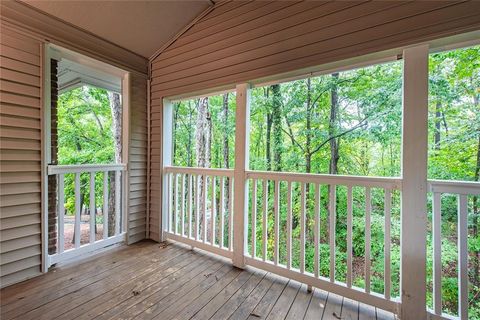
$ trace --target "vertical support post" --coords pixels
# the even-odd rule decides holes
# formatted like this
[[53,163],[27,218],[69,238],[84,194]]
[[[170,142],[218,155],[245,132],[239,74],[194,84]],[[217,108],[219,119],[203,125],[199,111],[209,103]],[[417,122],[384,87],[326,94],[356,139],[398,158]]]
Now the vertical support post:
[[120,234],[120,230],[121,210],[122,205],[121,200],[121,191],[122,193],[121,184],[121,172],[122,171],[119,170],[115,171],[115,193],[114,191],[115,199],[115,226],[114,230],[115,232],[115,236]]
[[235,154],[234,185],[235,195],[234,202],[233,245],[233,263],[236,267],[245,268],[245,263],[244,259],[246,246],[247,236],[245,236],[248,223],[247,218],[248,202],[248,183],[246,179],[246,172],[249,166],[249,137],[250,107],[249,84],[239,84],[236,88],[236,111]]
[[426,319],[426,244],[427,210],[427,168],[428,128],[427,124],[428,116],[428,57],[429,49],[428,45],[421,45],[405,49],[403,53],[404,63],[403,86],[403,130],[402,153],[402,173],[401,224],[401,319]]
[[41,93],[42,103],[44,107],[42,114],[42,128],[43,136],[41,140],[42,155],[41,168],[41,184],[42,190],[41,194],[42,200],[41,210],[42,214],[41,227],[41,238],[42,250],[41,271],[44,273],[48,272],[50,265],[48,249],[48,196],[48,165],[51,161],[51,110],[51,70],[49,45],[45,44],[40,45],[41,58],[43,61],[40,72],[44,75],[44,79],[42,82],[42,87],[43,89]]
[[166,230],[168,215],[168,184],[167,175],[163,171],[164,167],[172,165],[172,154],[173,146],[172,142],[173,134],[173,105],[168,99],[163,99],[163,106],[162,110],[163,114],[163,122],[162,145],[162,171],[161,175],[162,179],[162,204],[160,229],[160,240],[165,242],[166,238],[164,233]]

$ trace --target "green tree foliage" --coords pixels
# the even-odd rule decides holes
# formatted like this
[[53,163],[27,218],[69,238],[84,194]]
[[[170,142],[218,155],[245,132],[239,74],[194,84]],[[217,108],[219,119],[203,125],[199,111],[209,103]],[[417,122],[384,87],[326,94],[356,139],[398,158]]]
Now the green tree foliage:
[[[397,61],[328,75],[324,75],[251,89],[250,169],[308,173],[335,173],[346,175],[397,177],[401,175],[402,81],[403,62]],[[452,51],[430,54],[430,63],[428,178],[435,179],[479,181],[480,166],[480,46]],[[443,307],[445,312],[456,315],[457,283],[457,201],[455,196],[445,196],[442,200],[442,221]],[[174,117],[175,165],[195,167],[195,128],[197,99],[176,103]],[[384,290],[384,190],[372,187],[371,246],[372,280],[371,290],[381,294]],[[209,97],[209,105],[212,125],[211,166],[217,168],[225,167],[222,158],[225,135],[230,143],[228,167],[234,167],[234,95],[231,96],[228,122],[222,122],[222,96]],[[478,272],[480,241],[478,233],[479,198],[469,197],[469,235],[470,267],[469,280],[470,318],[480,319],[480,287]],[[354,284],[364,288],[365,232],[365,189],[354,187],[353,192],[353,242]],[[346,281],[346,250],[347,188],[336,186],[336,280]],[[400,193],[396,191],[392,194],[391,241],[392,296],[399,296],[400,250]],[[322,276],[329,276],[329,238],[328,187],[323,185],[320,194],[320,272]],[[306,184],[306,271],[313,272],[314,263],[313,220],[315,184]],[[299,268],[301,195],[299,183],[292,184],[292,229],[293,267]],[[287,185],[282,181],[280,191],[280,263],[286,263]],[[257,255],[262,253],[263,183],[259,181],[257,188],[257,201],[256,234],[252,235],[250,222],[248,238],[256,237]],[[274,235],[273,202],[274,184],[268,183],[267,234]],[[428,299],[431,308],[432,250],[430,230],[428,237]],[[267,245],[267,257],[273,259],[274,238],[270,236]],[[251,210],[252,200],[250,191],[249,205]]]
[[[112,132],[112,118],[107,90],[87,86],[83,86],[66,92],[59,95],[57,108],[58,116],[58,161],[60,165],[77,164],[106,164],[115,162],[115,153]],[[74,174],[66,174],[65,181],[66,214],[74,215],[75,204],[74,187]],[[89,203],[89,174],[81,174],[81,203],[88,207]],[[96,206],[101,207],[103,200],[103,174],[96,174],[95,181]]]

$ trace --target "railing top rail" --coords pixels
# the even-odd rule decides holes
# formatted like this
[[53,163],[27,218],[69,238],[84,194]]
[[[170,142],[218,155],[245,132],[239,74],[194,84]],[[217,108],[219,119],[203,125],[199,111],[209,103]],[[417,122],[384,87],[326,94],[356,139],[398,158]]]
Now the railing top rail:
[[79,165],[48,165],[48,175],[77,173],[96,172],[120,171],[126,171],[126,164],[81,164]]
[[280,172],[252,171],[247,171],[247,178],[252,179],[262,179],[296,182],[327,184],[337,185],[356,186],[374,187],[394,189],[401,189],[402,179],[400,178],[376,177],[353,176],[339,175],[320,174],[302,173]]
[[164,173],[173,173],[190,174],[199,175],[220,176],[233,177],[234,173],[233,169],[215,169],[211,168],[191,167],[185,167],[171,166],[167,166],[169,167],[164,167]]
[[428,180],[428,192],[443,193],[457,194],[470,195],[480,195],[480,182],[468,181],[443,180],[442,180]]

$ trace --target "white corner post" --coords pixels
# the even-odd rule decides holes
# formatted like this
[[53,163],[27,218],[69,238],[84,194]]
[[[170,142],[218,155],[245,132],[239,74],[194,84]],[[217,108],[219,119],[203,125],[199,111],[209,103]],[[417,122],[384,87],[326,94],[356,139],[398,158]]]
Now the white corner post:
[[168,99],[163,99],[162,114],[163,121],[162,124],[163,129],[162,134],[162,162],[160,171],[162,184],[162,196],[161,214],[160,233],[160,241],[165,241],[166,239],[164,232],[165,232],[168,222],[168,181],[163,169],[164,167],[172,165],[173,135],[173,104]]
[[41,223],[42,231],[42,259],[41,270],[43,273],[47,273],[51,264],[49,260],[48,247],[48,174],[47,170],[48,166],[51,162],[51,68],[50,59],[51,61],[50,46],[47,44],[42,44],[42,50],[41,50],[43,59],[42,70],[44,78],[42,83],[43,87],[42,98],[43,102],[42,127],[43,134],[42,141],[42,167],[41,171],[42,202],[42,209],[41,207],[42,217]]
[[426,319],[426,244],[427,222],[427,168],[428,134],[428,61],[429,49],[428,45],[421,45],[405,49],[403,53],[404,63],[403,86],[403,130],[402,153],[402,175],[401,218],[401,306],[400,315],[402,320],[416,319],[414,320]]
[[246,177],[246,171],[249,167],[249,143],[250,105],[250,89],[248,84],[239,84],[236,88],[236,113],[235,144],[235,158],[234,181],[233,236],[233,265],[239,268],[245,268],[245,250],[247,246],[246,242],[248,237],[246,236],[247,232],[246,228],[248,224],[248,216],[247,212],[248,206],[248,183]]

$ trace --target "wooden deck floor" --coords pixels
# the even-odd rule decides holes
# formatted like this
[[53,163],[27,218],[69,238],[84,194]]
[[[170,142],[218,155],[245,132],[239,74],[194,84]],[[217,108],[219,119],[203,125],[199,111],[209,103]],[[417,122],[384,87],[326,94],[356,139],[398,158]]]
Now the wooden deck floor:
[[47,274],[1,290],[1,319],[151,319],[337,319],[394,319],[393,315],[366,305],[320,290],[308,293],[305,285],[254,269],[242,270],[232,267],[229,262],[197,251],[192,251],[180,245],[166,245],[145,241],[134,245],[120,247],[80,262],[56,268]]

